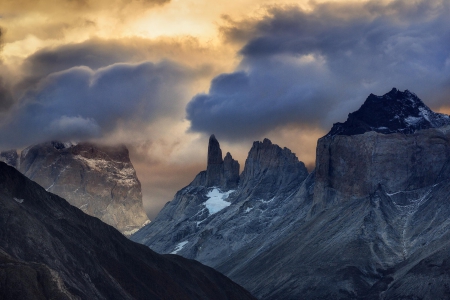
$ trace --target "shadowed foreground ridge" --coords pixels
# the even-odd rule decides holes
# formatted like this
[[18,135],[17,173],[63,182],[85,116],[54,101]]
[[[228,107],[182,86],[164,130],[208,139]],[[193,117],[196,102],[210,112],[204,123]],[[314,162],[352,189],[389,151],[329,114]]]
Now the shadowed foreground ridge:
[[42,187],[28,179],[15,169],[0,161],[0,299],[192,299],[254,299],[247,291],[216,271],[197,262],[173,255],[160,255],[143,246],[130,241],[112,227],[68,204],[64,199],[45,191]]

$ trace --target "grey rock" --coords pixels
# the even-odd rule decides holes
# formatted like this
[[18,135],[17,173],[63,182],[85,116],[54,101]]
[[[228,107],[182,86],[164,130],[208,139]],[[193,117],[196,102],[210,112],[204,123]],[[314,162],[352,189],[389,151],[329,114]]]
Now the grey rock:
[[[202,186],[189,186],[183,189],[165,207],[154,222],[137,232],[132,238],[161,253],[176,252],[186,257],[196,259],[219,270],[262,299],[446,299],[450,293],[450,278],[449,274],[450,248],[450,130],[447,116],[430,112],[413,93],[394,90],[381,97],[371,95],[360,111],[352,114],[347,123],[341,124],[317,142],[316,169],[308,176],[304,167],[290,151],[271,144],[268,140],[254,143],[245,164],[237,189],[229,194],[222,193],[230,204],[215,214],[208,214],[205,207],[213,189]],[[374,115],[385,113],[381,130],[367,108],[373,108]]]
[[219,143],[213,134],[211,135],[209,141],[208,147],[207,168],[207,177],[206,186],[220,186],[222,182],[223,174],[224,170],[223,169],[223,165],[222,152]]
[[319,139],[317,147],[315,200],[317,205],[324,207],[329,203],[333,204],[339,199],[350,197],[364,197],[375,192],[379,184],[389,193],[421,189],[450,178],[449,161],[450,157],[448,136],[449,137],[450,125],[434,129],[421,130],[409,135],[397,133],[387,135],[371,131],[361,135],[350,136],[340,135],[332,137],[328,136]]
[[56,142],[50,142],[29,147],[21,152],[19,171],[42,186],[48,191],[63,197],[72,204],[88,214],[96,217],[108,224],[113,226],[126,235],[130,235],[149,221],[143,208],[141,186],[129,157],[128,151],[125,146],[103,146],[86,143],[75,144]]
[[[192,258],[214,267],[226,266],[233,269],[243,267],[254,256],[268,248],[278,235],[280,230],[289,230],[293,224],[290,219],[286,217],[307,201],[311,202],[313,174],[309,176],[305,167],[290,150],[281,148],[267,139],[262,142],[255,142],[249,153],[240,182],[236,189],[230,190],[226,188],[199,186],[197,184],[205,173],[200,173],[192,183],[178,192],[172,201],[168,202],[153,222],[143,228],[131,237],[132,240],[148,245],[154,250],[161,253],[170,253],[175,252],[188,258]],[[209,210],[207,204],[211,200],[214,193],[222,195],[224,201],[230,203],[227,207],[213,214]],[[230,274],[232,269],[222,269]],[[304,197],[298,195],[310,195]]]
[[239,177],[240,166],[238,162],[239,161],[234,160],[229,152],[227,152],[226,157],[225,155],[224,162],[223,179],[220,185],[221,186],[225,186],[228,188],[232,189],[237,187],[239,182],[240,176]]
[[271,143],[270,139],[264,139],[263,142],[254,142],[246,160],[244,170],[241,176],[242,184],[242,188],[248,196],[270,199],[278,192],[284,192],[285,189],[290,189],[294,186],[299,186],[302,181],[308,174],[304,163],[299,161],[297,157],[289,149],[280,147]]
[[234,160],[228,151],[224,160],[222,157],[222,152],[219,143],[214,135],[214,134],[210,136],[208,145],[207,168],[206,170],[199,173],[191,184],[191,185],[211,187],[219,187],[223,189],[232,189],[238,186],[239,179],[239,174],[240,166],[238,161]]
[[222,299],[255,299],[249,293],[220,273],[193,260],[188,260],[176,255],[160,255],[141,245],[130,241],[114,228],[84,213],[61,198],[44,190],[41,186],[25,177],[15,169],[0,161],[0,298],[5,300],[66,299]]
[[10,151],[6,151],[0,152],[0,161],[2,161],[13,167],[17,168],[19,160],[19,158],[18,154],[16,150],[8,150]]

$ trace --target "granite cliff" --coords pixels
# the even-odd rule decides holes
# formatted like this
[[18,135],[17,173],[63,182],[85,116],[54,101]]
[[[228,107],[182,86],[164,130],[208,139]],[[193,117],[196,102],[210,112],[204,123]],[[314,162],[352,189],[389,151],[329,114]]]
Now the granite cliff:
[[[208,187],[197,181],[177,193],[174,199],[166,205],[154,222],[138,231],[132,238],[161,253],[174,252],[186,257],[196,259],[221,271],[262,299],[431,299],[446,298],[450,292],[449,262],[450,258],[450,201],[450,117],[433,112],[412,92],[393,90],[382,96],[370,95],[360,109],[350,114],[346,122],[335,124],[328,134],[318,141],[315,171],[308,174],[302,163],[287,149],[282,149],[266,140],[253,143],[237,188],[229,190],[222,186]],[[216,201],[217,197],[224,202],[221,210],[213,214],[207,211],[209,201]]]
[[90,215],[97,217],[104,222],[113,226],[126,235],[130,235],[149,221],[143,208],[141,186],[129,157],[128,149],[124,146],[104,146],[87,143],[72,144],[54,141],[28,147],[22,151],[19,157],[14,160],[14,151],[4,152],[4,156],[8,158],[5,162],[15,167],[26,176],[41,185],[48,191],[65,198],[68,202]]

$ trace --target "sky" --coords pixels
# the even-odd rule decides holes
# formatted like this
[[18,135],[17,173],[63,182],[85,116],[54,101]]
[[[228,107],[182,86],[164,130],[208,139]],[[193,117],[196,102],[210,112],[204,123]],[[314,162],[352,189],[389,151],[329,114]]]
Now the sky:
[[381,95],[394,88],[411,90],[435,111],[450,114],[450,2],[443,0],[341,1],[230,0],[226,1],[187,0],[1,0],[0,5],[0,150],[19,149],[48,140],[81,141],[127,145],[143,189],[144,206],[150,218],[154,218],[163,205],[172,199],[176,191],[190,183],[198,172],[206,168],[207,143],[209,135],[214,134],[220,142],[223,153],[230,152],[240,163],[242,169],[253,141],[267,138],[282,147],[289,147],[312,171],[314,167],[316,140],[326,134],[334,122],[344,122],[349,113],[358,109],[370,93]]

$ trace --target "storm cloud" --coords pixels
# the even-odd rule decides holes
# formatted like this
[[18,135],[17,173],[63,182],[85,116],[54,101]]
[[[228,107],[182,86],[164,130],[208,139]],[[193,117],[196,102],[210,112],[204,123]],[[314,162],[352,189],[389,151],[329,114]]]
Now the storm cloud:
[[213,79],[208,93],[196,95],[186,107],[187,118],[191,123],[191,130],[206,133],[214,132],[229,140],[244,139],[250,137],[257,138],[274,129],[295,125],[301,128],[317,126],[326,131],[335,122],[344,121],[348,113],[357,109],[370,93],[384,94],[394,87],[412,90],[430,106],[435,109],[448,105],[450,73],[450,2],[433,0],[435,1],[394,1],[384,4],[374,1],[346,4],[331,3],[317,4],[310,10],[304,10],[298,7],[273,7],[268,10],[266,17],[252,23],[247,20],[233,23],[221,30],[230,42],[247,41],[239,53],[243,58],[235,72],[220,75]]
[[86,66],[70,68],[64,71],[52,73],[40,81],[34,88],[27,91],[0,124],[0,138],[2,148],[10,148],[23,146],[51,139],[68,140],[82,140],[101,137],[110,133],[119,127],[138,128],[143,129],[143,123],[149,124],[163,118],[172,117],[180,110],[180,102],[184,94],[184,90],[190,81],[195,75],[192,71],[177,64],[167,61],[157,63],[146,62],[135,64],[118,63],[94,71]]

